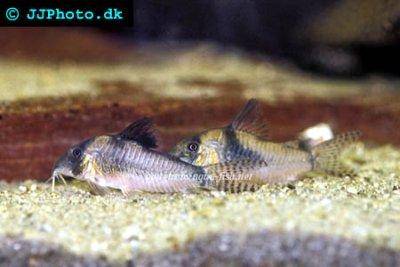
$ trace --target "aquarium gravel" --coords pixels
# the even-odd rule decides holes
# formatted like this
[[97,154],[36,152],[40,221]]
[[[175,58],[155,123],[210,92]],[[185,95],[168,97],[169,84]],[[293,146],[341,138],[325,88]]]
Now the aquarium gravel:
[[80,255],[102,255],[115,262],[124,262],[133,257],[165,250],[179,250],[186,242],[214,234],[232,232],[242,235],[256,232],[264,229],[283,232],[297,232],[305,234],[318,234],[349,239],[366,246],[381,247],[400,250],[400,154],[400,150],[390,146],[375,148],[367,148],[361,143],[344,153],[343,160],[356,169],[359,176],[355,178],[346,177],[342,178],[317,175],[289,185],[265,186],[255,193],[227,194],[220,192],[202,192],[198,194],[137,194],[127,198],[116,192],[103,196],[93,195],[79,184],[58,185],[53,193],[50,185],[31,181],[15,184],[0,183],[0,235],[58,244],[69,252]]

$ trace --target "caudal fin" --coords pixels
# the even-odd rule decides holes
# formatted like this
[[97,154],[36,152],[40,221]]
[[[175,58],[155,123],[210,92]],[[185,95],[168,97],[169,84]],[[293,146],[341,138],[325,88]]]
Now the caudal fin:
[[345,175],[354,176],[354,171],[340,163],[339,158],[341,152],[348,146],[358,140],[362,133],[358,131],[353,131],[342,134],[337,135],[334,139],[324,142],[320,144],[313,148],[311,152],[314,164],[314,170],[318,171],[322,171],[329,174],[343,176]]

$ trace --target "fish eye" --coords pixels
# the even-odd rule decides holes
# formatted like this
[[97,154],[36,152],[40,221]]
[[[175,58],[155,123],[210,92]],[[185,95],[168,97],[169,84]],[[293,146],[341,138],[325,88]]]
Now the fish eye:
[[198,143],[192,142],[193,143],[189,143],[187,147],[190,151],[195,152],[197,151],[199,147]]
[[72,152],[72,155],[76,158],[80,158],[82,154],[82,150],[79,148],[74,148]]

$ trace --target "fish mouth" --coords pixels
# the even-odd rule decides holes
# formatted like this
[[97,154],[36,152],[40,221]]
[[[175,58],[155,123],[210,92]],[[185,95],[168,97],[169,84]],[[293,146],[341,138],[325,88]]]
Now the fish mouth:
[[55,182],[61,180],[66,186],[67,182],[66,183],[67,179],[69,181],[73,179],[77,179],[77,178],[71,175],[65,173],[62,169],[56,168],[53,171],[51,177],[45,182],[47,183],[51,181],[52,185],[52,191],[54,191],[55,187]]

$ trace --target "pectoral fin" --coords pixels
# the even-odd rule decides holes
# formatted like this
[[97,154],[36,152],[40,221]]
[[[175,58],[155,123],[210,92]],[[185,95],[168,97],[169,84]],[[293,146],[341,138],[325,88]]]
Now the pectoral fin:
[[89,182],[88,183],[90,189],[93,194],[98,195],[104,195],[110,192],[110,190],[109,188],[100,186],[92,182],[87,181]]

